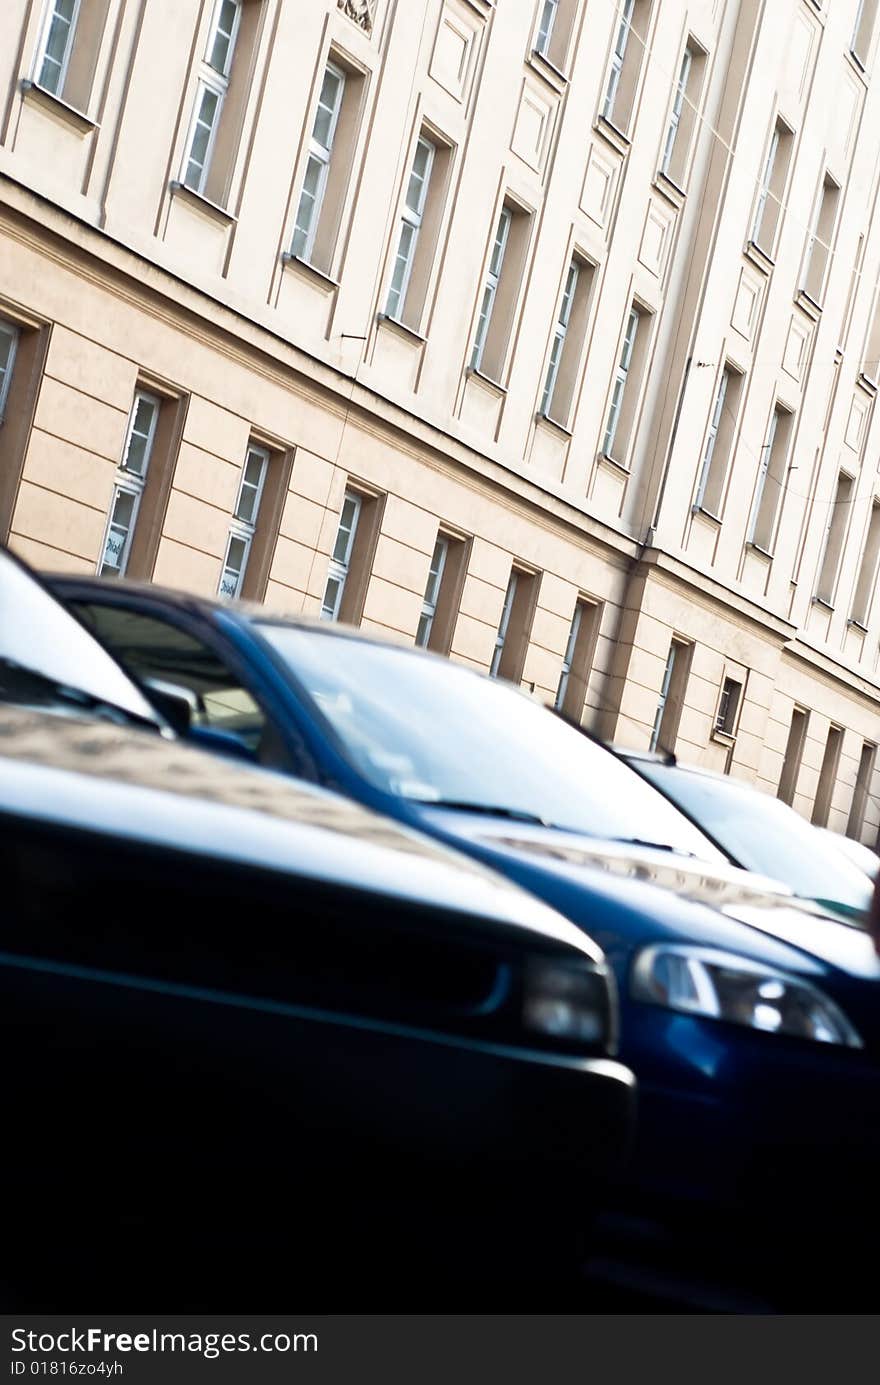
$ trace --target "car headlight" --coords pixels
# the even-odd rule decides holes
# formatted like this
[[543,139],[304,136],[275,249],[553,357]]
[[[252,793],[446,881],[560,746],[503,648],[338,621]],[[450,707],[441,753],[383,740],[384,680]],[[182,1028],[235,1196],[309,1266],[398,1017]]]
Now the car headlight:
[[765,1032],[858,1048],[863,1046],[859,1035],[837,1005],[819,990],[807,982],[748,959],[707,948],[662,944],[649,946],[638,954],[632,971],[630,989],[634,999],[656,1003],[677,1011],[732,1022]]
[[536,959],[527,964],[524,978],[523,1021],[525,1027],[553,1039],[600,1045],[610,1051],[616,1042],[616,997],[612,990],[612,979],[606,970]]

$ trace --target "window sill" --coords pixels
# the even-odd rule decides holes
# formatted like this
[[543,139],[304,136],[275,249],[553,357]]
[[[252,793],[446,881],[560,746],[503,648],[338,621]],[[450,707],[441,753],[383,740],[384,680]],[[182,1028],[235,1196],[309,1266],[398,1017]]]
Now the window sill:
[[681,210],[686,200],[686,191],[681,187],[665,172],[659,169],[653,181],[654,188],[664,196],[677,210]]
[[568,78],[564,72],[558,68],[543,54],[534,48],[528,56],[528,65],[534,69],[541,78],[547,82],[557,94],[562,94],[568,83]]
[[495,7],[495,0],[465,0],[466,3],[482,17],[485,19],[490,15]]
[[379,326],[386,326],[400,333],[405,338],[421,345],[425,344],[427,338],[422,334],[399,319],[381,312],[376,315]]
[[20,84],[23,98],[42,106],[78,133],[84,135],[100,129],[99,123],[84,113],[30,79],[23,79]]
[[226,227],[237,224],[237,217],[221,206],[177,180],[172,180],[169,185],[172,196],[180,198],[218,223]]
[[692,514],[720,528],[722,523],[721,517],[699,504],[692,505]]
[[568,427],[558,421],[548,414],[539,411],[535,416],[537,423],[548,425],[550,429],[563,435],[568,438],[572,438],[572,430]]
[[845,57],[852,69],[863,83],[867,84],[868,80],[867,68],[867,64],[854,50],[850,49],[845,53]]
[[764,548],[760,545],[753,541],[749,540],[745,543],[747,548],[768,562],[772,562],[774,556],[772,552]]
[[481,384],[489,389],[499,397],[505,397],[508,392],[506,387],[477,368],[473,367],[466,368],[466,376],[474,378]]
[[732,733],[728,732],[717,726],[713,726],[710,736],[711,740],[723,745],[728,748],[732,748],[736,743],[736,735]]
[[821,607],[832,613],[835,608],[832,602],[818,595],[814,595],[812,599],[812,603]]
[[815,300],[805,289],[800,288],[795,295],[795,304],[814,322],[818,322],[822,314],[822,305]]
[[628,153],[631,142],[628,136],[603,115],[599,115],[594,124],[594,128],[619,155],[624,156]]
[[847,622],[848,627],[857,630],[860,634],[865,635],[868,633],[868,626],[860,620],[851,617]]
[[281,257],[283,267],[288,268],[304,277],[317,283],[329,292],[337,291],[340,283],[303,258],[285,251]]
[[600,451],[597,455],[597,461],[606,464],[616,472],[627,477],[631,474],[629,466],[619,461],[610,455]]
[[765,276],[769,276],[775,265],[775,260],[756,242],[750,239],[746,243],[743,254],[756,265]]
[[876,396],[878,389],[878,381],[870,378],[864,372],[860,372],[857,378],[857,384],[868,393],[872,396]]

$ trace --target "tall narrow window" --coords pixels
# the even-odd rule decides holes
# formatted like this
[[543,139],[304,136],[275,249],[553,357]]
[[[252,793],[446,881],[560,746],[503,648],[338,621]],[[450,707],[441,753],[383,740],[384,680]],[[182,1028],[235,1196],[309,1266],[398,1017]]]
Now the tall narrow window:
[[737,720],[742,694],[742,684],[739,680],[729,677],[725,677],[721,690],[714,726],[715,731],[730,736],[735,735]]
[[47,91],[60,96],[64,88],[75,37],[80,5],[80,0],[48,0],[38,51],[36,70],[36,82]]
[[621,418],[633,357],[640,320],[640,312],[634,307],[630,310],[615,376],[602,447],[603,454],[609,457],[614,456],[614,449]]
[[838,572],[850,515],[850,511],[855,483],[853,478],[842,471],[839,475],[833,501],[829,504],[825,525],[824,543],[816,591],[817,598],[828,604],[833,604]]
[[574,720],[579,721],[583,712],[589,678],[595,651],[602,608],[600,604],[580,597],[576,603],[568,637],[554,705],[560,711]]
[[777,403],[771,416],[761,458],[747,541],[766,553],[771,553],[787,475],[788,455],[792,424],[792,413]]
[[129,418],[124,449],[112,498],[98,571],[103,577],[118,577],[124,575],[128,564],[135,525],[153,450],[160,405],[156,396],[140,390],[136,392]]
[[605,119],[612,121],[618,90],[620,86],[624,63],[628,46],[633,16],[635,0],[623,0],[623,4],[619,11],[619,15],[602,113]]
[[505,206],[501,211],[494,240],[481,303],[471,360],[471,367],[478,370],[481,366],[484,348],[502,270],[512,218],[511,210]]
[[880,558],[880,501],[875,499],[872,504],[870,518],[852,605],[851,620],[862,627],[867,627],[870,615],[872,599],[877,585],[878,565]]
[[660,749],[670,752],[674,750],[684,699],[692,651],[692,646],[686,642],[675,638],[671,641],[663,676],[650,741],[650,750]]
[[505,679],[516,683],[520,682],[528,644],[537,593],[538,574],[512,568],[506,592],[490,667],[490,676]]
[[218,591],[221,597],[232,599],[241,594],[258,518],[259,510],[269,464],[269,453],[265,448],[251,444],[248,449],[240,481],[238,495],[227,541],[227,546]]
[[353,492],[346,491],[344,498],[334,546],[331,557],[321,612],[322,619],[337,620],[340,616],[355,543],[362,504],[361,496]]
[[184,186],[203,194],[208,179],[224,101],[228,92],[234,51],[241,15],[241,0],[216,0],[204,58],[201,64],[194,108],[184,160],[182,179]]
[[865,68],[868,62],[877,14],[877,0],[859,0],[850,47],[851,53],[861,67]]
[[547,414],[552,400],[570,319],[578,279],[579,269],[577,261],[572,261],[567,272],[565,285],[559,310],[540,409],[541,413]]
[[876,761],[877,748],[875,744],[865,741],[862,746],[854,791],[846,831],[847,835],[856,840],[860,839],[865,817],[865,813]]
[[543,0],[541,15],[535,46],[537,52],[544,56],[549,54],[553,32],[559,6],[559,0]]
[[865,354],[862,362],[861,373],[868,381],[876,385],[880,383],[880,294],[875,304],[865,349]]
[[345,88],[345,77],[341,69],[329,63],[325,70],[310,140],[308,160],[302,186],[296,220],[291,253],[307,261],[311,259],[328,180],[333,146]]
[[816,795],[810,820],[816,825],[825,827],[827,824],[836,782],[843,739],[843,729],[833,724],[829,727]]
[[0,424],[4,419],[11,382],[18,340],[18,329],[0,318]]
[[449,548],[449,541],[444,535],[439,535],[435,544],[430,566],[415,642],[417,646],[428,647],[437,611],[437,607]]
[[402,317],[416,253],[417,244],[425,210],[435,153],[435,145],[423,136],[418,139],[405,195],[400,231],[386,309],[387,315],[392,318]]
[[840,198],[840,187],[826,172],[823,182],[821,197],[817,208],[814,226],[807,248],[802,287],[804,291],[817,305],[821,305]]
[[726,363],[719,380],[705,443],[694,506],[716,517],[720,515],[729,460],[731,454],[743,381],[742,374]]
[[665,174],[669,174],[681,122],[693,58],[691,50],[688,46],[684,52],[674,95],[661,163],[661,171]]
[[793,801],[804,750],[809,719],[809,712],[802,708],[795,706],[793,710],[777,795],[779,799],[790,805]]
[[773,255],[793,142],[793,134],[787,125],[778,118],[771,133],[770,141],[761,178],[750,239],[769,257]]

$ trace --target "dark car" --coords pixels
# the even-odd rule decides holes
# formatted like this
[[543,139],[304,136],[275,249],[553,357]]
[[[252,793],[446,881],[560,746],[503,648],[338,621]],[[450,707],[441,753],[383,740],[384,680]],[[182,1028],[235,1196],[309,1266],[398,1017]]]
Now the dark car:
[[634,1114],[633,1075],[615,1059],[615,991],[598,948],[569,922],[490,871],[335,794],[180,744],[89,632],[0,550],[0,856],[4,886],[0,981],[4,1053],[4,1256],[0,1277],[7,1308],[154,1309],[315,1306],[346,1293],[360,1306],[483,1306],[485,1282],[544,1288],[566,1280],[603,1176],[626,1156]]
[[770,1278],[781,1262],[802,1295],[818,1287],[795,1276],[854,1217],[866,1227],[880,1141],[880,965],[865,927],[793,900],[785,887],[738,870],[666,799],[613,755],[513,688],[441,659],[330,625],[133,585],[69,578],[54,584],[137,676],[184,690],[196,722],[234,731],[255,758],[347,794],[506,873],[599,939],[616,973],[621,996],[621,1053],[640,1079],[639,1132],[635,1168],[619,1195],[627,1214],[700,1239],[707,1233],[716,1259],[740,1257],[751,1280]]
[[677,762],[673,754],[617,750],[622,759],[690,819],[733,864],[747,870],[774,875],[801,899],[814,901],[847,915],[863,915],[870,905],[872,885],[866,871],[845,854],[846,838],[840,846],[834,834],[820,831],[784,802],[735,778]]

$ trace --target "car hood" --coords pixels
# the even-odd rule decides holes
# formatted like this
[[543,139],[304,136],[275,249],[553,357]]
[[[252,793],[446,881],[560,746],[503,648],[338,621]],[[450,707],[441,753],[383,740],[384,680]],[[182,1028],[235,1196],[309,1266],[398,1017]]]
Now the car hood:
[[[571,883],[580,879],[585,889],[595,890],[598,872],[611,884],[618,880],[653,886],[703,909],[677,913],[678,932],[699,941],[734,947],[737,951],[767,954],[766,939],[782,964],[787,956],[791,965],[799,952],[808,971],[817,963],[862,978],[880,979],[880,962],[864,920],[849,922],[819,905],[797,898],[787,885],[724,863],[707,862],[665,850],[498,819],[475,818],[470,814],[432,808],[430,818],[443,826],[444,835],[476,847],[484,858],[502,869],[505,857],[538,865]],[[634,893],[632,885],[618,896],[621,903],[657,897],[655,891]],[[652,918],[668,927],[669,911],[657,903],[651,911]],[[707,908],[717,919],[718,937],[706,936]],[[610,939],[597,930],[600,942],[610,952]]]
[[528,929],[601,961],[601,950],[575,926],[493,871],[351,801],[284,776],[205,753],[165,737],[88,718],[0,705],[0,813],[151,843],[174,850],[221,857],[250,865],[409,899],[416,906],[481,917],[494,925]]

